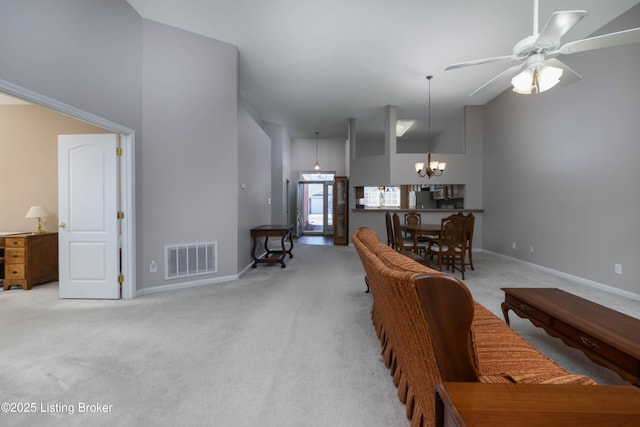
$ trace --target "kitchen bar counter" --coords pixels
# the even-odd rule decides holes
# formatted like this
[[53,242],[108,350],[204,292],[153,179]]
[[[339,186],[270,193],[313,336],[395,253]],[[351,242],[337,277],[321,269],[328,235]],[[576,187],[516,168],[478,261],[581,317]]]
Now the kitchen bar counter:
[[393,213],[395,212],[400,213],[415,211],[419,213],[455,213],[459,212],[466,213],[483,213],[484,209],[442,209],[438,209],[402,208],[396,208],[398,209],[390,208],[353,208],[351,212],[361,213],[368,213],[372,212],[377,213],[384,213],[388,212]]

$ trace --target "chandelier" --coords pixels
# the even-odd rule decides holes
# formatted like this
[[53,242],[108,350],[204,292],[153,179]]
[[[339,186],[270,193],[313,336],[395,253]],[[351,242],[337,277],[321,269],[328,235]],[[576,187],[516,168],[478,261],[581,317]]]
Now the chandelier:
[[426,77],[429,82],[428,114],[428,131],[427,146],[428,147],[426,168],[424,162],[417,162],[415,165],[415,169],[419,176],[423,177],[427,176],[429,179],[433,176],[438,176],[442,175],[446,167],[446,162],[432,161],[431,158],[430,146],[431,132],[431,79],[434,77],[430,75]]

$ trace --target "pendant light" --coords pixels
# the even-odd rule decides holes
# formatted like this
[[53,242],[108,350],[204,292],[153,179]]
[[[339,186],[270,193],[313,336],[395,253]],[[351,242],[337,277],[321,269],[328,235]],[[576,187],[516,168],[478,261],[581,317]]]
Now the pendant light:
[[320,166],[318,162],[318,138],[319,132],[317,131],[315,132],[316,138],[316,162],[314,166],[314,170],[317,171],[321,170],[320,169]]
[[446,167],[446,162],[431,161],[430,145],[431,133],[431,79],[434,77],[430,75],[426,77],[429,82],[428,113],[428,128],[427,149],[428,147],[426,169],[424,162],[417,162],[415,165],[415,169],[419,176],[423,177],[427,176],[429,179],[433,176],[438,176],[442,175]]

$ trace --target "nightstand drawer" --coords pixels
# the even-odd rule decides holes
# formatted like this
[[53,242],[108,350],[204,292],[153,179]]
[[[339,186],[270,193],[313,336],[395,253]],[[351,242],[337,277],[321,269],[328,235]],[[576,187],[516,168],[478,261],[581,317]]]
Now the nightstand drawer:
[[17,264],[13,265],[7,264],[5,267],[5,280],[18,279],[25,279],[25,268],[24,264]]
[[23,264],[25,261],[25,248],[5,248],[5,264]]
[[20,248],[24,248],[25,246],[25,238],[23,237],[6,237],[5,240],[5,247],[8,248],[13,248],[11,247]]

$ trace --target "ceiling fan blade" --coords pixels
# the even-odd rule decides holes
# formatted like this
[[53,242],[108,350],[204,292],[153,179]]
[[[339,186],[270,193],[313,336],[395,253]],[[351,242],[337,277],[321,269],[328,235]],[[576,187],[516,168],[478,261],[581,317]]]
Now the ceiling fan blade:
[[559,49],[559,53],[564,54],[569,54],[609,47],[617,46],[640,42],[640,28],[631,29],[622,31],[589,38],[566,43]]
[[494,85],[498,83],[502,85],[507,82],[508,82],[523,69],[527,66],[523,63],[509,68],[501,73],[471,93],[470,92],[469,96],[473,96],[487,88]]
[[560,81],[559,85],[566,86],[576,82],[582,78],[581,75],[576,72],[561,61],[555,58],[553,58],[546,61],[545,65],[546,65],[562,69],[563,71]]
[[536,46],[541,46],[541,47],[557,45],[563,35],[567,32],[581,19],[587,14],[586,10],[574,10],[570,11],[557,11],[552,14],[540,32],[535,42]]
[[464,67],[469,66],[478,65],[487,63],[498,62],[504,62],[513,61],[519,59],[514,55],[506,55],[503,56],[488,58],[477,60],[470,61],[454,64],[448,65],[444,70],[450,70]]

